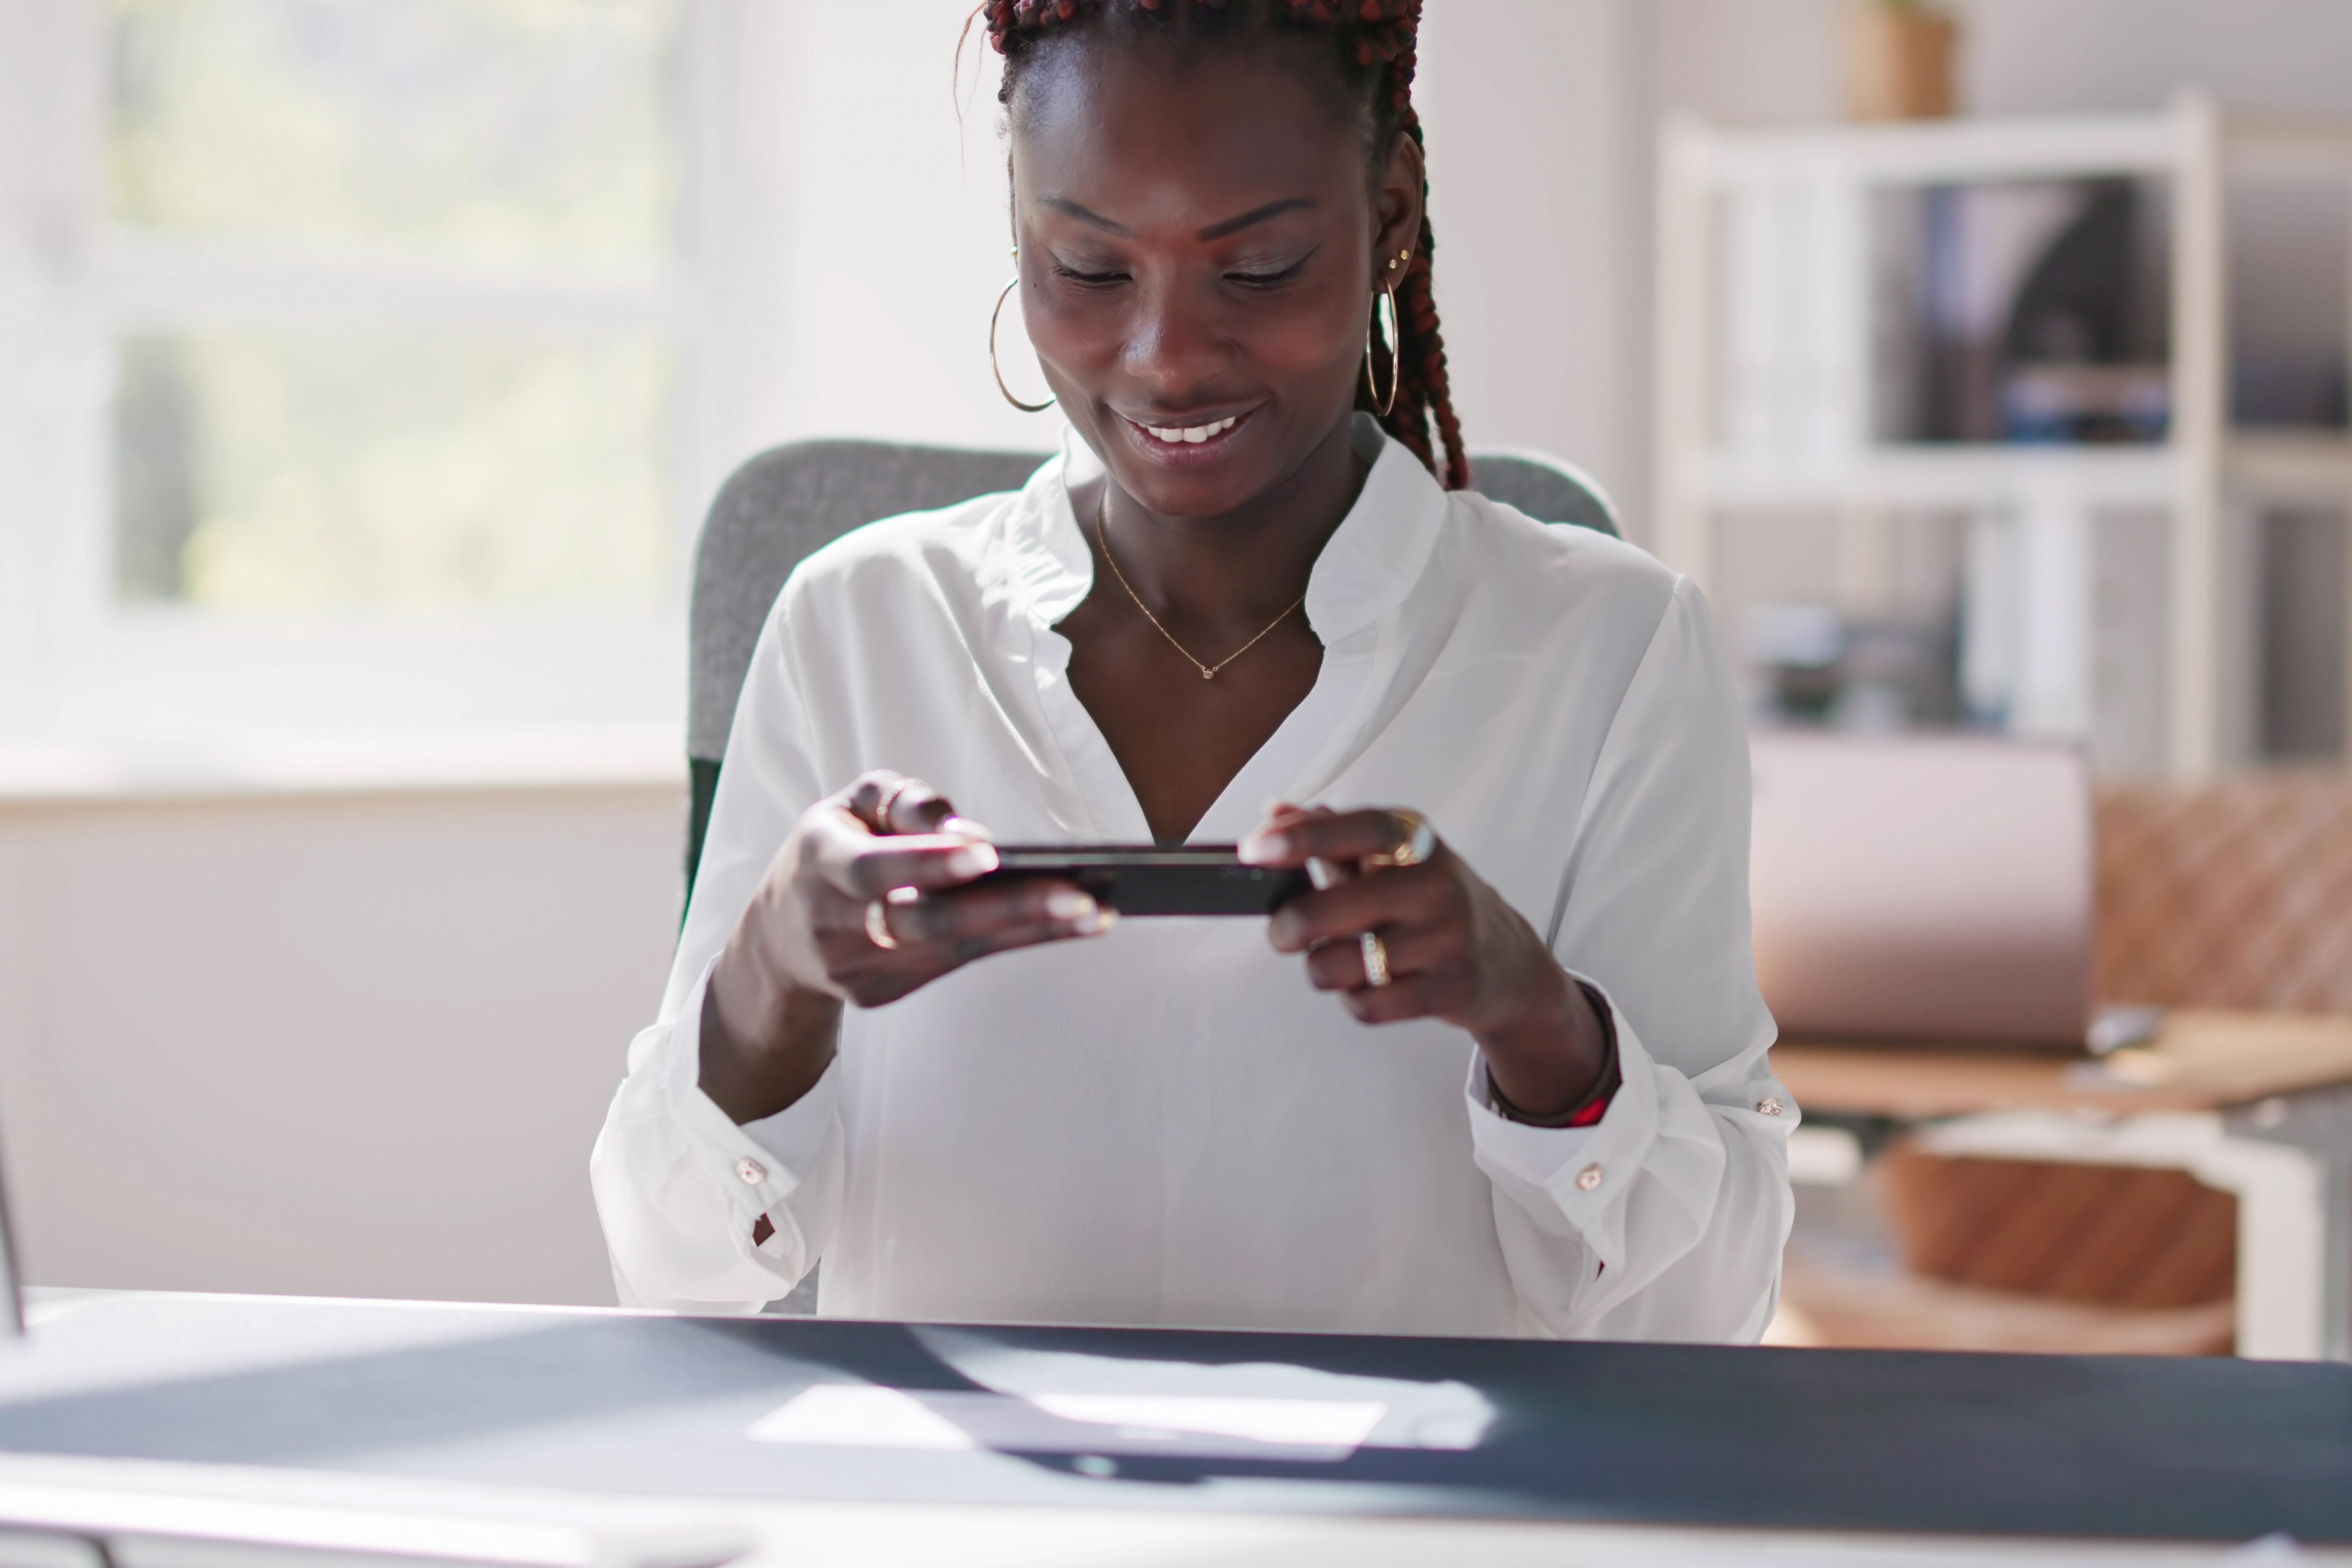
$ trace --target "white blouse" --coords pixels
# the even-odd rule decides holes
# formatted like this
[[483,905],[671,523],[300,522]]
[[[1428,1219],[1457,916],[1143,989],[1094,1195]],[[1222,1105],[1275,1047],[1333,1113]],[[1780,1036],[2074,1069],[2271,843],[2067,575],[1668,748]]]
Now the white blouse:
[[1067,492],[1101,468],[1076,440],[1019,491],[865,527],[811,556],[788,581],[759,641],[736,714],[698,878],[658,1020],[638,1036],[593,1157],[593,1187],[624,1302],[700,1311],[746,1311],[783,1294],[822,1258],[818,1310],[837,1317],[1753,1342],[1771,1317],[1791,1207],[1784,1146],[1797,1112],[1767,1062],[1775,1030],[1753,980],[1747,887],[1750,785],[1741,719],[1697,590],[1634,547],[1440,487],[1409,452],[1359,418],[1369,479],[1312,570],[1306,613],[1326,652],[1315,687],[1197,824],[1194,841],[1233,841],[1257,823],[1267,800],[1414,807],[1612,1005],[1623,1085],[1597,1125],[1538,1130],[1496,1114],[1470,1037],[1439,1022],[1360,1026],[1250,919],[1131,919],[1106,936],[983,959],[887,1007],[845,1013],[837,1058],[809,1094],[776,1116],[739,1128],[698,1089],[698,1027],[709,970],[778,847],[808,805],[877,765],[921,776],[1006,842],[1148,841],[1139,803],[1066,675],[1072,645],[1053,629],[1090,592],[1093,564]]

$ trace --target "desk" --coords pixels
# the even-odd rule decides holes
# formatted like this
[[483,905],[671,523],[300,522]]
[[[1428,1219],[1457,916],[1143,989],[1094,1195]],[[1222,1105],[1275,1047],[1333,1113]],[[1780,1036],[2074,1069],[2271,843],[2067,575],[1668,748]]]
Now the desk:
[[2094,1060],[2056,1055],[1855,1043],[1782,1042],[1771,1053],[1775,1069],[1808,1111],[1916,1121],[2020,1109],[2058,1110],[2113,1115],[2220,1111],[2352,1082],[2352,1016],[2184,1011],[2169,1014],[2153,1043]]
[[[733,1500],[763,1507],[903,1505],[1189,1515],[1173,1538],[1225,1538],[1200,1517],[1291,1521],[1266,1539],[1298,1541],[1307,1521],[1412,1516],[1653,1528],[2231,1541],[2284,1529],[2309,1542],[2352,1542],[2352,1367],[1108,1330],[965,1329],[793,1319],[684,1319],[636,1313],[121,1294],[44,1308],[31,1347],[0,1354],[0,1452],[268,1467],[614,1494]],[[751,1439],[822,1386],[914,1416],[866,1427],[869,1447]],[[1225,1401],[1171,1418],[1171,1429],[1076,1423],[1068,1396]],[[1350,1405],[1381,1408],[1351,1439],[1299,1410]],[[1278,1418],[1247,1437],[1230,1407],[1255,1402]],[[1387,1561],[1459,1560],[1462,1536],[1447,1550]]]
[[2182,1011],[2170,1014],[2152,1045],[2096,1060],[2005,1052],[1790,1042],[1775,1047],[1772,1065],[1807,1113],[1904,1124],[1937,1123],[1920,1135],[1924,1146],[1942,1154],[2152,1165],[2183,1169],[2241,1199],[2238,1323],[2242,1353],[2276,1358],[2352,1358],[2352,1017]]

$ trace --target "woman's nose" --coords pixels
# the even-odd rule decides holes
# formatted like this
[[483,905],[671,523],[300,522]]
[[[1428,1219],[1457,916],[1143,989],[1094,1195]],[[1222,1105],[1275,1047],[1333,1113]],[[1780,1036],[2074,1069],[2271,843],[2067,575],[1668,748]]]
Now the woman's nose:
[[1213,379],[1230,363],[1229,340],[1213,311],[1200,302],[1164,292],[1143,305],[1131,323],[1126,357],[1128,374],[1150,389],[1155,398],[1172,408],[1182,408],[1192,392]]

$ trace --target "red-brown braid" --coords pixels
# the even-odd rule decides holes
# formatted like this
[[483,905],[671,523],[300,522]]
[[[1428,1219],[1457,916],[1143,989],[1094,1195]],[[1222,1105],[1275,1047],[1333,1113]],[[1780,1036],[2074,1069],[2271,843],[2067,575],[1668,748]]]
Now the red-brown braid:
[[[1325,32],[1351,55],[1366,86],[1381,154],[1391,143],[1390,132],[1400,130],[1425,147],[1423,131],[1410,94],[1417,65],[1417,37],[1423,0],[983,0],[978,12],[992,46],[1007,61],[1001,100],[1011,105],[1018,67],[1032,45],[1052,31],[1121,15],[1185,26],[1202,15],[1237,25],[1257,24]],[[1402,344],[1401,373],[1393,404],[1381,423],[1452,489],[1467,489],[1472,481],[1460,426],[1451,398],[1449,374],[1432,284],[1434,237],[1425,212],[1412,260],[1396,288],[1397,316]],[[1360,384],[1357,407],[1377,412],[1367,391]]]

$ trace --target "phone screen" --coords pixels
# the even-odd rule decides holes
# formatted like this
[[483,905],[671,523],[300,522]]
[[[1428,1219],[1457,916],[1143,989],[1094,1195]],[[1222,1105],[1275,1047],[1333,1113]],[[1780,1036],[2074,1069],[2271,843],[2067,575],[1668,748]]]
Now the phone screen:
[[1129,845],[998,846],[999,869],[979,879],[983,882],[1025,877],[1050,877],[1069,880],[1124,916],[1264,916],[1311,885],[1303,870],[1244,865],[1234,844],[1171,846]]

